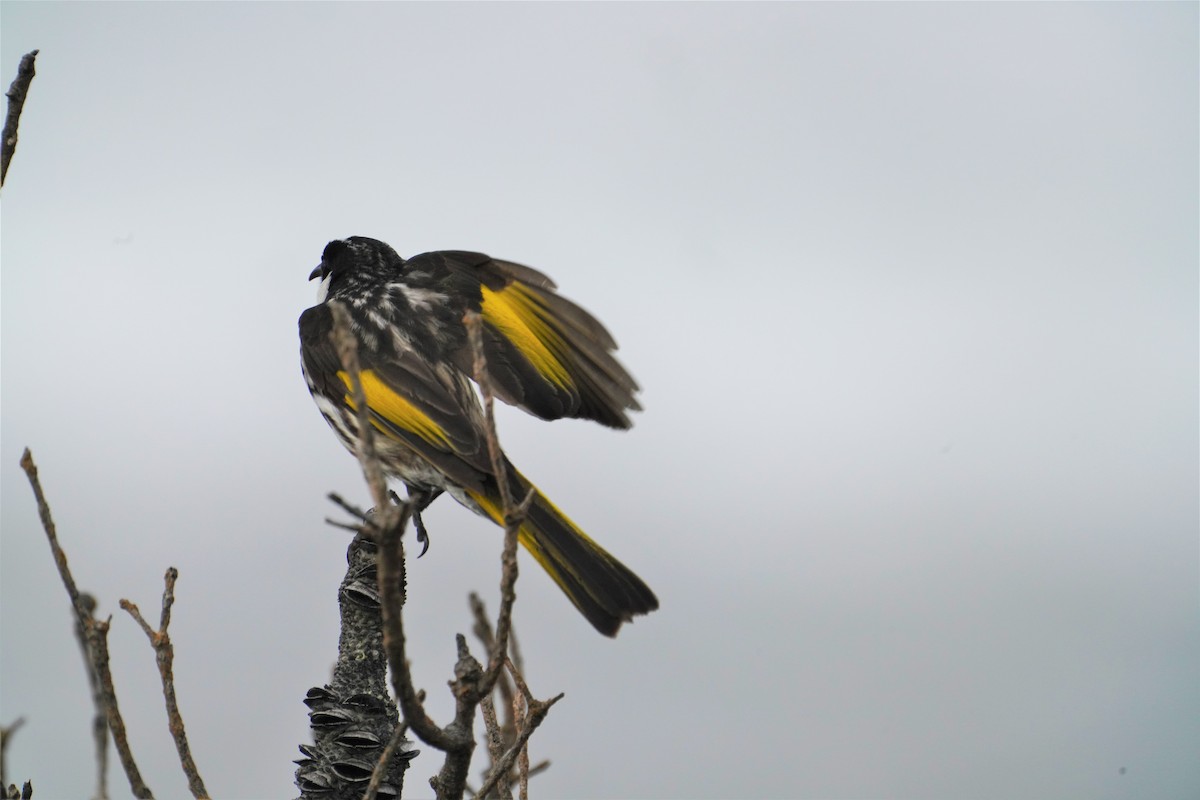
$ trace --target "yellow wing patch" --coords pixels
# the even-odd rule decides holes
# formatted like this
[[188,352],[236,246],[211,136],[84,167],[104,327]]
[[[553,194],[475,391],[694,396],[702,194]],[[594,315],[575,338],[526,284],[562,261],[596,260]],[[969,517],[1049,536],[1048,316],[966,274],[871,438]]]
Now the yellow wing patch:
[[[413,433],[432,444],[445,448],[450,446],[444,431],[438,424],[411,402],[394,391],[371,370],[364,370],[360,375],[368,408],[396,427]],[[351,383],[349,373],[340,370],[337,374],[347,388],[345,402],[352,409],[357,410],[351,394]],[[379,424],[375,422],[375,427],[380,428]]]
[[573,389],[573,383],[566,368],[550,348],[561,351],[564,347],[561,339],[544,320],[538,309],[537,300],[515,282],[497,293],[486,286],[482,287],[482,311],[485,320],[497,328],[530,362],[545,378],[562,388]]

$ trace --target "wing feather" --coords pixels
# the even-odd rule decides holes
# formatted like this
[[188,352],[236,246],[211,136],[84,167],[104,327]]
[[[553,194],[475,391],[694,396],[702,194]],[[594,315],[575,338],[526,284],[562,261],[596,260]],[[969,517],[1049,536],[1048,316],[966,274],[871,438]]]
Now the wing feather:
[[[481,313],[485,322],[484,352],[500,398],[546,420],[569,417],[593,419],[611,427],[627,428],[632,425],[627,413],[641,408],[635,397],[639,385],[613,355],[618,345],[605,327],[586,310],[558,294],[553,280],[533,268],[467,251],[439,251],[418,255],[406,262],[405,271],[442,279],[440,287],[459,303],[458,314],[471,309]],[[471,375],[473,359],[464,331],[452,353],[458,368]]]
[[[373,424],[384,436],[403,444],[461,485],[482,486],[490,475],[491,467],[482,430],[482,414],[475,395],[463,377],[455,375],[450,368],[436,368],[410,349],[382,354],[360,347],[359,354],[362,386]],[[329,398],[341,398],[340,409],[350,418],[355,414],[348,373],[343,370],[329,335],[332,330],[332,315],[326,303],[306,310],[299,319],[305,370],[316,391]]]

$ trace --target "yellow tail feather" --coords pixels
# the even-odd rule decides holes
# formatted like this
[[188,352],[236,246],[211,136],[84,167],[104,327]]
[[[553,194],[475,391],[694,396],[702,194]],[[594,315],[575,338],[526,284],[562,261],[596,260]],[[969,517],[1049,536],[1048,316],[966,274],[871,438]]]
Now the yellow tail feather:
[[[540,492],[535,490],[536,494],[526,517],[518,531],[518,539],[593,626],[606,635],[614,636],[623,622],[631,621],[633,616],[650,612],[658,607],[657,597],[640,578],[586,535]],[[472,498],[492,521],[503,527],[504,519],[497,491],[471,493]],[[532,484],[513,471],[514,497],[523,497]]]

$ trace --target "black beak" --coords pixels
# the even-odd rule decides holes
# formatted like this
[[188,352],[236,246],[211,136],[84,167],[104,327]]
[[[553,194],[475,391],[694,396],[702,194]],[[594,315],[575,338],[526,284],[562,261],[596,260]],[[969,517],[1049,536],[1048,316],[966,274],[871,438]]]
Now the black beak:
[[319,277],[323,278],[326,273],[326,268],[324,262],[322,262],[309,274],[308,280],[310,281]]

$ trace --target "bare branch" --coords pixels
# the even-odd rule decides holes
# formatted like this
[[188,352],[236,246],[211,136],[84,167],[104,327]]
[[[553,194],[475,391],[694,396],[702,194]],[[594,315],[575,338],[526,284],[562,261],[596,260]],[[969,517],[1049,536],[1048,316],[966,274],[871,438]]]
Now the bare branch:
[[113,741],[135,797],[148,800],[154,796],[142,779],[130,748],[124,723],[120,713],[110,670],[107,637],[111,620],[110,616],[107,620],[96,620],[91,624],[88,638],[89,646],[101,688]]
[[[495,705],[491,694],[480,701],[480,708],[484,722],[487,747],[491,764],[489,772],[499,764],[504,752],[504,737],[496,716]],[[511,790],[508,781],[502,779],[497,786],[497,791],[501,798],[511,799]]]
[[[504,747],[514,742],[517,734],[514,707],[515,689],[507,672],[502,672],[496,682],[494,689],[499,695],[501,704],[504,709],[504,719],[500,727],[501,743]],[[469,596],[469,603],[474,619],[473,631],[483,644],[486,651],[491,652],[493,648],[495,639],[484,603],[477,593],[472,592]],[[502,751],[496,753],[489,745],[490,764],[485,773],[485,777],[495,765]],[[510,650],[515,649],[515,628],[510,633]],[[487,700],[492,699],[489,693]]]
[[544,719],[551,707],[563,697],[561,693],[547,701],[538,701],[528,694],[528,689],[509,661],[510,669],[514,669],[514,678],[527,702],[529,712],[523,722],[517,739],[500,760],[485,783],[476,795],[484,798],[510,771],[530,737]]
[[[353,333],[353,324],[349,313],[341,303],[332,300],[328,305],[332,314],[333,326],[331,337],[341,362],[351,381],[351,397],[356,411],[359,431],[357,454],[372,496],[377,514],[384,514],[392,507],[388,500],[386,481],[374,444],[374,429],[361,380],[361,373],[356,340]],[[389,519],[385,518],[379,525],[383,527]]]
[[88,654],[97,678],[108,722],[118,754],[129,781],[134,796],[138,798],[153,798],[152,793],[143,781],[129,746],[124,723],[120,713],[110,670],[107,637],[110,620],[94,620],[85,606],[68,566],[66,555],[58,542],[56,530],[38,475],[38,469],[29,450],[25,448],[20,463],[30,482],[37,504],[40,517],[51,548],[54,559],[75,612],[78,624],[87,632]]
[[146,634],[154,650],[162,684],[170,731],[175,742],[181,765],[187,779],[190,791],[197,800],[207,800],[208,794],[191,754],[182,717],[177,704],[173,673],[173,649],[168,632],[171,608],[174,602],[174,588],[178,575],[177,568],[169,567],[164,576],[165,589],[163,594],[159,630],[153,630],[145,620],[136,605],[125,599],[120,599],[120,606],[132,616]]
[[471,654],[463,634],[457,634],[455,638],[458,658],[455,665],[455,677],[450,686],[455,699],[455,718],[445,727],[444,732],[456,741],[456,747],[447,750],[442,769],[430,782],[438,797],[454,800],[461,797],[465,789],[471,757],[474,751],[473,723],[479,700],[476,692],[483,674],[482,666]]
[[[473,632],[480,640],[487,652],[491,653],[496,640],[483,602],[477,593],[471,592],[468,599],[474,620]],[[505,711],[505,719],[501,727],[504,742],[510,742],[515,736],[515,724],[512,705],[515,690],[506,673],[502,672],[495,686],[500,695],[500,699]],[[519,657],[515,650],[515,630],[510,629],[509,649],[514,652],[513,659],[519,665]]]
[[0,786],[0,798],[4,798],[4,800],[30,800],[32,797],[32,783],[27,780],[19,790],[15,784],[11,784],[7,787]]
[[56,528],[38,476],[38,471],[30,450],[26,447],[20,461],[20,466],[25,472],[33,490],[40,518],[50,544],[55,562],[78,620],[87,629],[91,617],[84,605],[79,591],[67,563],[66,555],[58,542]]
[[[97,767],[97,783],[93,800],[108,800],[107,789],[109,732],[103,694],[90,656],[86,631],[77,619],[75,626],[75,634],[80,647],[92,694],[95,712],[93,718],[93,736]],[[94,613],[97,603],[95,597],[87,593],[81,593],[81,600],[89,619],[94,619]]]
[[428,716],[414,686],[406,652],[406,636],[403,628],[401,587],[405,585],[405,569],[401,532],[411,510],[405,503],[400,519],[401,525],[379,531],[378,582],[382,610],[384,642],[392,675],[392,684],[403,715],[411,730],[425,743],[444,751],[462,747],[461,739],[449,735]]
[[[528,741],[520,747],[517,766],[519,777],[519,788],[518,793],[520,800],[527,800],[528,796],[529,770]],[[526,724],[526,716],[528,712],[528,704],[524,695],[519,694],[514,698],[513,711],[514,716],[519,722],[518,738]]]
[[515,585],[518,575],[516,553],[519,529],[534,494],[532,488],[519,507],[513,508],[505,460],[497,437],[494,414],[494,393],[488,373],[482,341],[482,320],[478,313],[470,311],[463,317],[474,356],[473,367],[475,379],[483,399],[486,423],[485,432],[494,475],[499,486],[505,523],[505,535],[501,558],[502,570],[500,591],[501,601],[495,628],[495,639],[489,653],[488,665],[477,691],[476,701],[490,694],[502,670],[507,653],[512,611],[515,600]]
[[13,734],[22,727],[26,723],[24,717],[19,717],[7,726],[0,726],[0,787],[5,786],[7,773],[6,764],[7,747]]
[[21,58],[17,75],[6,94],[8,98],[8,108],[0,145],[0,187],[3,184],[18,141],[18,131],[19,121],[30,85],[36,73],[35,61],[39,51],[34,50]]

